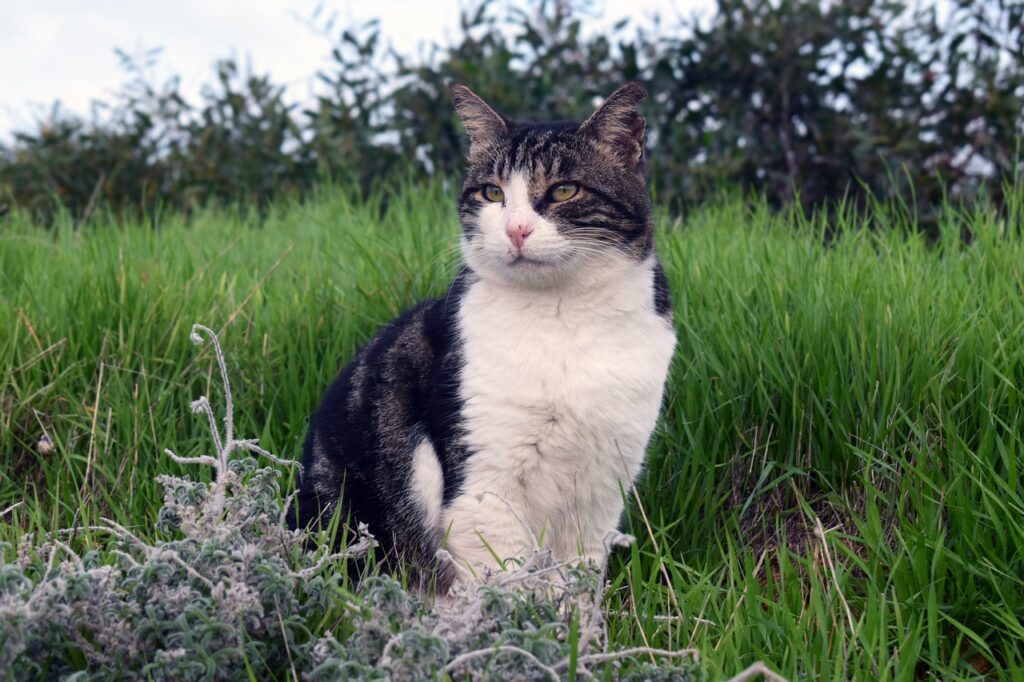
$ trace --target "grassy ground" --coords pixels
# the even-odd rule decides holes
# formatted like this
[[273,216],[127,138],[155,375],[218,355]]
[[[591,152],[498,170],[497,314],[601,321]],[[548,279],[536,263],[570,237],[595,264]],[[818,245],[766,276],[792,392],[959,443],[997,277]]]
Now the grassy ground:
[[[787,677],[825,679],[1020,679],[1024,674],[1024,285],[1023,192],[1005,222],[984,211],[966,216],[947,210],[943,238],[936,247],[902,235],[907,220],[898,209],[876,208],[863,231],[853,217],[840,220],[851,232],[825,247],[821,225],[723,201],[676,222],[663,216],[660,249],[675,295],[680,342],[667,393],[664,417],[625,525],[639,541],[613,558],[609,609],[612,635],[619,644],[699,648],[714,677],[730,675],[761,658]],[[0,520],[0,541],[15,542],[26,533],[94,523],[104,515],[146,534],[161,501],[156,474],[182,470],[160,454],[165,446],[192,455],[206,442],[205,426],[186,411],[196,394],[218,392],[209,356],[196,359],[187,331],[198,320],[220,331],[235,383],[239,432],[282,455],[298,457],[307,417],[333,375],[376,328],[412,302],[443,290],[457,266],[457,225],[451,195],[436,187],[391,193],[382,218],[378,202],[356,203],[332,189],[305,206],[282,206],[261,225],[229,212],[201,214],[188,225],[172,217],[158,227],[93,225],[75,233],[67,223],[50,233],[15,220],[0,235],[0,509],[26,501]],[[55,441],[52,453],[37,445],[44,431]],[[964,248],[959,232],[966,224],[975,236]]]

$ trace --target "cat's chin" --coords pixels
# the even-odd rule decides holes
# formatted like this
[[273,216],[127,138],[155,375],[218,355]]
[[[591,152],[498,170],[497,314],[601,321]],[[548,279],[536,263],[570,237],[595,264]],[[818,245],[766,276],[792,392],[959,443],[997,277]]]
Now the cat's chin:
[[526,289],[553,289],[568,285],[573,277],[571,270],[562,262],[554,262],[527,257],[520,257],[515,259],[496,261],[468,258],[467,265],[478,275],[485,280]]
[[571,274],[563,267],[537,261],[517,261],[516,263],[504,265],[499,268],[498,276],[506,283],[526,289],[555,289],[567,286],[571,281]]
[[560,261],[552,261],[520,255],[501,264],[501,268],[511,275],[518,278],[531,278],[550,279],[566,269],[564,263]]
[[555,262],[555,263],[534,259],[520,257],[512,262],[504,264],[503,268],[506,278],[518,285],[532,289],[549,289],[562,287],[570,283],[572,276],[570,269],[566,267],[564,263]]
[[547,267],[552,266],[551,262],[541,259],[520,254],[506,261],[506,267],[513,268],[542,267]]
[[536,291],[545,290],[584,291],[602,287],[618,279],[631,269],[641,264],[623,255],[611,250],[597,258],[592,255],[587,257],[571,252],[564,252],[552,257],[539,257],[534,254],[526,254],[515,257],[482,253],[478,250],[463,248],[466,266],[483,279],[501,285]]

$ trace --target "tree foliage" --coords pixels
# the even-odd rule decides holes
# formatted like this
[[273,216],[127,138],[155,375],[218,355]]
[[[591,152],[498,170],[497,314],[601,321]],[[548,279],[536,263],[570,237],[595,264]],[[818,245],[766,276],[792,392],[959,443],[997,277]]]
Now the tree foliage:
[[156,56],[122,57],[130,78],[115,100],[86,120],[56,108],[32,130],[19,132],[0,152],[0,201],[48,216],[62,207],[84,218],[100,206],[119,212],[152,212],[161,207],[185,209],[210,201],[262,206],[274,197],[305,192],[324,176],[356,183],[365,190],[379,182],[459,172],[463,152],[461,130],[446,98],[449,81],[465,82],[501,109],[520,116],[580,118],[625,79],[646,80],[653,96],[646,104],[652,175],[661,199],[696,204],[724,183],[762,192],[777,206],[795,201],[811,207],[847,196],[896,195],[927,214],[946,197],[971,200],[985,193],[1000,201],[1003,178],[1019,171],[1018,141],[1024,130],[1024,0],[970,0],[914,6],[895,0],[718,0],[714,15],[635,25],[624,19],[604,33],[587,32],[590,6],[569,0],[542,0],[527,7],[500,7],[485,1],[463,11],[458,38],[411,58],[389,49],[376,21],[336,30],[333,20],[311,19],[311,28],[332,38],[331,65],[320,72],[315,100],[299,107],[267,76],[245,72],[231,59],[217,63],[214,80],[194,103],[186,100],[176,78],[157,86],[147,80],[145,65]]

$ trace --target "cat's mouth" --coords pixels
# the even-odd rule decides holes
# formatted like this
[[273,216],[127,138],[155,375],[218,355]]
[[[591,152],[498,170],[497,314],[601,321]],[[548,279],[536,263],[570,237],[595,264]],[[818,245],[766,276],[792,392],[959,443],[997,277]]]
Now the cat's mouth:
[[506,264],[510,267],[537,267],[550,265],[551,263],[545,260],[539,259],[534,257],[530,257],[521,253],[515,256]]
[[502,269],[509,275],[522,282],[523,278],[533,282],[548,282],[553,277],[558,277],[567,273],[566,267],[574,254],[557,251],[553,252],[548,251],[542,254],[532,253],[513,253],[507,252],[501,263]]

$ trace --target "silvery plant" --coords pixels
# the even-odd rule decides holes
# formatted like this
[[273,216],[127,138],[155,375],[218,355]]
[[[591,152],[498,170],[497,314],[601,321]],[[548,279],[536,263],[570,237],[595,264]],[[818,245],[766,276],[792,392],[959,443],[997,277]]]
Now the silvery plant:
[[[192,402],[192,411],[208,420],[214,454],[184,457],[167,450],[166,456],[179,464],[213,468],[213,483],[167,475],[158,478],[164,490],[163,504],[151,530],[144,534],[106,518],[99,525],[55,531],[44,537],[24,536],[18,546],[0,546],[0,679],[138,680],[303,679],[313,680],[586,679],[608,671],[616,679],[703,679],[695,651],[614,650],[604,628],[605,572],[592,566],[559,563],[540,549],[514,569],[460,582],[444,597],[409,591],[397,578],[366,569],[354,588],[348,578],[354,561],[366,560],[375,543],[364,527],[348,534],[348,545],[340,549],[326,537],[288,530],[284,520],[291,499],[282,498],[280,467],[295,465],[234,434],[232,391],[219,339],[209,328],[195,324],[190,335],[195,344],[212,343],[223,384],[224,414],[220,424],[207,396]],[[84,535],[92,549],[76,551],[72,538]],[[609,544],[628,543],[629,536],[609,537]]]

